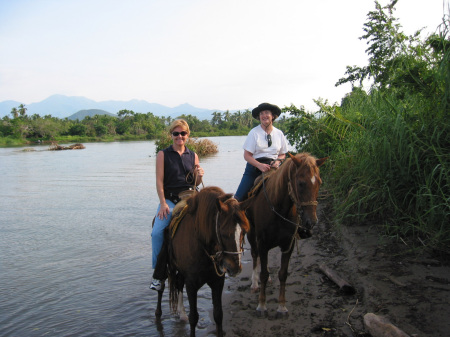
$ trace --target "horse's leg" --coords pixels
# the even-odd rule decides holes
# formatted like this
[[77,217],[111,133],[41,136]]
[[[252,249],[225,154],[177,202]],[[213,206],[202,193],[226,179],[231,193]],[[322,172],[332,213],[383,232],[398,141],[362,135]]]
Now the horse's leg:
[[288,269],[290,258],[293,250],[292,248],[287,252],[283,252],[281,258],[281,265],[278,273],[278,277],[280,282],[279,297],[278,302],[277,317],[283,317],[288,315],[288,310],[286,307],[285,291],[286,287],[286,282],[288,274]]
[[155,316],[158,318],[161,318],[162,314],[162,310],[161,306],[162,298],[164,291],[165,285],[163,282],[161,285],[161,290],[158,291],[158,296],[157,307],[155,312]]
[[188,284],[186,284],[186,290],[187,292],[190,309],[189,315],[190,331],[190,335],[191,337],[195,337],[195,331],[199,318],[199,316],[197,306],[197,293],[198,289]]
[[185,309],[183,301],[183,291],[185,283],[184,277],[183,277],[181,273],[180,272],[177,276],[176,281],[176,289],[178,293],[177,300],[178,298],[177,307],[177,312],[179,316],[180,320],[187,322],[188,320]]
[[186,313],[183,301],[183,290],[180,290],[178,294],[178,298],[177,311],[179,315],[180,320],[186,322],[188,321],[188,317]]
[[251,249],[252,262],[253,266],[252,273],[251,293],[255,293],[258,291],[259,287],[259,265],[260,267],[256,239],[255,235],[253,234],[248,233],[247,236]]
[[267,282],[269,278],[268,265],[268,251],[261,251],[260,249],[259,253],[260,259],[260,269],[261,267],[260,275],[260,279],[261,283],[259,295],[259,301],[257,309],[257,316],[261,317],[262,315],[267,316],[266,297],[266,288]]
[[218,281],[211,285],[210,286],[212,292],[213,310],[213,314],[216,325],[216,332],[218,337],[223,337],[223,329],[222,324],[223,318],[222,299],[222,295],[224,284],[224,279],[223,277]]
[[252,258],[253,262],[252,278],[250,279],[252,280],[251,287],[251,293],[255,293],[258,291],[259,287],[260,267],[259,259],[257,255],[256,256]]

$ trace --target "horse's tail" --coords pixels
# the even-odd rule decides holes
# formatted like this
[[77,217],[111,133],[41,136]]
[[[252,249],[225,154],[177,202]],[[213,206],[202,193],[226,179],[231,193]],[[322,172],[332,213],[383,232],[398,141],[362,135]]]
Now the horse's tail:
[[172,262],[173,260],[171,252],[171,246],[169,249],[169,253],[171,257],[169,261],[170,261],[168,265],[168,274],[169,296],[169,305],[171,309],[172,313],[177,314],[178,304],[178,274],[176,268]]
[[178,312],[178,290],[176,284],[177,284],[176,277],[176,275],[174,280],[169,275],[169,302],[171,311],[173,314],[177,314]]

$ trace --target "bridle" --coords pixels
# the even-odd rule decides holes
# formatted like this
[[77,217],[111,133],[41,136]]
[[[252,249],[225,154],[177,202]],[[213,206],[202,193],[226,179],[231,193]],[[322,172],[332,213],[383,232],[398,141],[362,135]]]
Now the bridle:
[[218,211],[216,215],[215,228],[217,241],[220,248],[219,249],[214,255],[210,255],[207,251],[208,250],[204,249],[206,253],[213,263],[216,273],[219,277],[225,276],[225,272],[220,273],[217,266],[222,258],[223,254],[236,255],[243,254],[244,250],[243,247],[244,241],[243,239],[241,243],[241,247],[240,251],[235,252],[223,250],[223,245],[221,236],[219,232],[219,219],[220,211]]
[[[300,202],[297,198],[294,192],[294,187],[293,189],[292,185],[291,172],[292,170],[289,166],[288,171],[288,194],[291,200],[296,207],[297,217],[297,221],[296,223],[285,217],[278,212],[276,210],[272,203],[270,202],[265,185],[265,173],[263,172],[262,182],[264,194],[267,201],[272,211],[283,220],[287,222],[296,226],[295,231],[292,237],[291,242],[287,251],[283,252],[284,253],[290,251],[295,240],[301,239],[298,234],[298,229],[299,229],[305,232],[307,231],[302,225],[301,215],[303,214],[303,206],[318,206],[318,201],[312,201]],[[294,162],[291,166],[295,166]]]

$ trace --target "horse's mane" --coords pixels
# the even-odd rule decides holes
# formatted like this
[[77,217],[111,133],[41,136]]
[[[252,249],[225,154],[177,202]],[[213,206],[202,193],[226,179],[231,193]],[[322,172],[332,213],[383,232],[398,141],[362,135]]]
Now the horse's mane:
[[286,194],[288,173],[289,170],[292,169],[292,165],[296,165],[293,160],[300,163],[300,170],[306,170],[310,172],[310,175],[317,175],[319,171],[316,162],[316,158],[309,153],[305,152],[303,153],[299,153],[295,155],[295,159],[288,158],[269,178],[267,183],[270,187],[267,191],[272,194],[276,200],[280,197],[280,194]]
[[188,213],[192,215],[194,219],[192,226],[195,231],[207,242],[208,242],[212,239],[215,221],[215,217],[218,211],[216,201],[218,197],[226,193],[221,188],[214,186],[204,188],[198,193],[191,197],[187,201],[188,209]]
[[204,242],[209,243],[213,238],[217,212],[219,211],[218,206],[217,199],[224,203],[224,207],[227,207],[231,214],[236,217],[235,221],[239,223],[242,229],[248,233],[250,226],[244,212],[239,208],[239,204],[237,200],[233,198],[233,194],[229,193],[225,193],[222,189],[216,186],[210,186],[204,188],[186,201],[188,206],[187,212],[193,217],[192,230],[195,230]]

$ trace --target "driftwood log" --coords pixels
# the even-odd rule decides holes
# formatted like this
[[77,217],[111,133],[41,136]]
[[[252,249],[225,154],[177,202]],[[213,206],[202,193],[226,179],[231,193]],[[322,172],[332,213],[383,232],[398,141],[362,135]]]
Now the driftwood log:
[[337,274],[337,272],[328,267],[324,264],[320,264],[322,265],[319,265],[320,270],[331,280],[339,286],[341,292],[347,295],[351,295],[355,293],[355,288],[351,285],[345,280]]
[[57,142],[52,142],[51,146],[49,148],[50,151],[65,150],[84,149],[85,149],[85,147],[84,145],[79,143],[70,145],[68,146],[61,146],[56,143]]
[[386,318],[376,315],[372,313],[367,313],[364,317],[364,323],[367,330],[371,336],[376,337],[408,337],[410,336],[389,322]]

